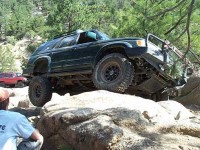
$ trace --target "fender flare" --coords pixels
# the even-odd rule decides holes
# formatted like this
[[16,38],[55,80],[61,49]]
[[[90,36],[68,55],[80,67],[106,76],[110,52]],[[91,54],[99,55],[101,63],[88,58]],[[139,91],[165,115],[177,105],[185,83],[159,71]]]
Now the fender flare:
[[113,42],[113,43],[105,45],[98,51],[95,57],[93,64],[93,69],[94,67],[98,61],[99,59],[99,57],[100,59],[103,53],[104,53],[109,49],[118,48],[122,48],[126,54],[126,49],[128,48],[132,48],[133,47],[130,43],[126,42]]
[[40,56],[42,57],[38,57],[33,63],[34,64],[33,71],[35,67],[35,66],[38,62],[43,60],[47,60],[47,65],[48,69],[47,69],[49,74],[50,71],[51,73],[51,57],[49,56]]

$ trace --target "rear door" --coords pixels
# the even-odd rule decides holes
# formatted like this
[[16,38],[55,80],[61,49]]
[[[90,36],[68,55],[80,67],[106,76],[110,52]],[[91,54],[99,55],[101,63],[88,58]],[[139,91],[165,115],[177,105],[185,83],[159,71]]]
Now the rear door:
[[51,54],[51,68],[52,72],[70,71],[72,71],[75,69],[73,68],[75,61],[74,48],[74,44],[76,41],[77,35],[72,35],[70,36],[64,37],[60,43],[56,48],[52,49]]

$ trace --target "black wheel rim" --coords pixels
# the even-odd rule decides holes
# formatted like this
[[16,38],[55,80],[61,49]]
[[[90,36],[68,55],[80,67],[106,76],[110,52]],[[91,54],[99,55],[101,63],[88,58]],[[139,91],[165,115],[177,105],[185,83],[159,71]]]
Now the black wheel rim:
[[119,64],[113,63],[110,64],[104,67],[102,76],[103,78],[106,82],[110,82],[114,81],[118,78],[121,71],[119,66],[117,65]]
[[41,97],[42,89],[40,85],[35,85],[33,89],[33,95],[36,99]]

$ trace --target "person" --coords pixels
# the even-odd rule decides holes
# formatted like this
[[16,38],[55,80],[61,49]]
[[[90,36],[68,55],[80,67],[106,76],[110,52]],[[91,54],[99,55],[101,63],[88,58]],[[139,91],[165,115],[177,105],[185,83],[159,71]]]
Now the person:
[[[17,112],[8,111],[9,99],[11,93],[5,88],[0,88],[0,150],[40,150],[42,146],[43,142],[43,137],[39,132],[39,131],[32,126],[29,122],[25,116]],[[23,138],[22,142],[17,145],[17,137],[19,137]]]

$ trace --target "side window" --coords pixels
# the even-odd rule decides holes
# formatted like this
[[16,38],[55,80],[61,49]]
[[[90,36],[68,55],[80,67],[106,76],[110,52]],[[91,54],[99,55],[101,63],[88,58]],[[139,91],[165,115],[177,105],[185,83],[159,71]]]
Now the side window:
[[5,75],[5,78],[8,78],[9,76],[9,74],[7,72]]
[[59,47],[59,48],[66,47],[72,45],[76,37],[77,36],[71,36],[69,37],[65,37],[62,41]]
[[39,46],[35,52],[33,53],[38,53],[42,51],[50,50],[55,47],[57,43],[62,39],[60,38],[56,38],[58,39],[54,39],[50,41],[48,41]]
[[87,31],[89,32],[84,32],[80,34],[79,38],[78,43],[79,44],[91,42],[97,41],[97,34],[96,33],[92,31]]
[[44,50],[49,50],[53,48],[57,43],[59,40],[60,39],[55,39],[51,41],[49,41],[46,45],[45,43]]
[[12,78],[13,77],[12,74],[7,74],[7,75],[8,78]]

